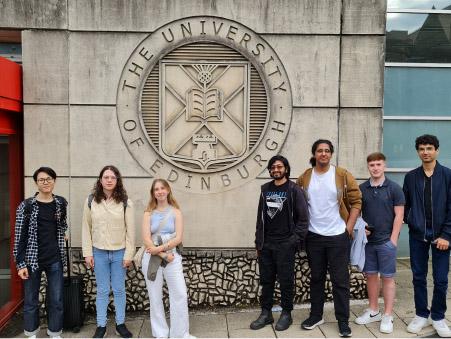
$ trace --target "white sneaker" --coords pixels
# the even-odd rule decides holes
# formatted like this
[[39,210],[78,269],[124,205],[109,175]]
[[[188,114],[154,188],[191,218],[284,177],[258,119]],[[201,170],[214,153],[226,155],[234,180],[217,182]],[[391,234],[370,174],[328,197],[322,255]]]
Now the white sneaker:
[[407,327],[407,331],[411,333],[415,333],[416,334],[420,332],[424,327],[428,326],[428,318],[421,317],[417,315],[412,320]]
[[381,320],[381,313],[378,311],[374,311],[368,308],[368,309],[365,310],[363,314],[355,319],[355,323],[361,325],[372,323],[372,322],[376,322]]
[[380,332],[382,333],[386,333],[388,334],[393,332],[393,318],[391,315],[383,314],[382,317],[380,327]]
[[451,332],[447,324],[445,319],[441,319],[443,320],[433,321],[432,320],[432,325],[435,330],[436,330],[438,335],[441,337],[451,337]]

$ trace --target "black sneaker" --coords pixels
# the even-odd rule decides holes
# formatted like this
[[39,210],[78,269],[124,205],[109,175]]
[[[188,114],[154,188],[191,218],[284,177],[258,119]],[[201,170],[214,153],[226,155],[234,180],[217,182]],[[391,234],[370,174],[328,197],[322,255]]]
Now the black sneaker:
[[338,324],[339,329],[339,333],[340,337],[352,337],[352,332],[347,321],[339,321]]
[[118,335],[122,338],[132,338],[133,336],[133,334],[126,328],[125,324],[119,324],[121,325],[116,325],[116,334]]
[[324,319],[319,317],[310,315],[310,317],[309,318],[302,322],[301,327],[302,328],[306,330],[311,330],[315,328],[315,327],[324,323]]
[[261,313],[257,319],[250,324],[250,328],[253,330],[257,330],[262,328],[269,324],[272,324],[274,321],[271,311],[264,309],[262,309]]
[[106,326],[104,327],[98,326],[96,329],[95,333],[93,337],[94,338],[104,338],[106,335]]

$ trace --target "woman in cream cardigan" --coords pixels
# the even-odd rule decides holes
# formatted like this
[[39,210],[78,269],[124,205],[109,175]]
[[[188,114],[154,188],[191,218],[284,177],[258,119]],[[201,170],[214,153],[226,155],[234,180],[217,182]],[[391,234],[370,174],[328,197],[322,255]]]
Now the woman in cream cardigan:
[[133,337],[125,325],[125,314],[126,302],[125,281],[127,268],[131,263],[135,251],[134,238],[134,214],[132,202],[128,197],[123,185],[120,173],[116,167],[110,165],[104,167],[101,171],[91,194],[85,202],[83,211],[82,234],[82,249],[86,264],[88,268],[94,269],[97,286],[96,306],[97,314],[97,328],[93,338],[102,338],[106,336],[107,313],[110,289],[112,287],[114,298],[116,321],[116,333],[123,338]]

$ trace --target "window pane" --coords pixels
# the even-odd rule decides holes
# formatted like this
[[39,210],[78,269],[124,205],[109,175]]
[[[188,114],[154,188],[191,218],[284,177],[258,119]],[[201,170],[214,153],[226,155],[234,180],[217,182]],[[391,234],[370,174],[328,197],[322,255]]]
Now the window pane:
[[451,10],[451,0],[388,0],[388,9],[422,9],[429,10],[427,9],[447,10],[447,9]]
[[22,62],[22,47],[20,43],[4,43],[0,42],[0,57],[3,57],[12,61],[20,63]]
[[440,63],[451,63],[451,14],[420,14],[398,13],[387,13],[387,20],[386,47],[386,62]]
[[388,116],[393,115],[432,116],[451,116],[451,68],[428,68],[394,67],[385,67],[385,74],[384,103],[384,115]]
[[451,140],[450,136],[451,126],[451,121],[416,121],[394,120],[384,120],[383,137],[383,151],[387,158],[388,167],[395,168],[414,168],[419,166],[420,164],[415,148],[415,138],[423,134],[432,134],[437,136],[440,141],[440,152],[438,160],[446,166],[451,167]]

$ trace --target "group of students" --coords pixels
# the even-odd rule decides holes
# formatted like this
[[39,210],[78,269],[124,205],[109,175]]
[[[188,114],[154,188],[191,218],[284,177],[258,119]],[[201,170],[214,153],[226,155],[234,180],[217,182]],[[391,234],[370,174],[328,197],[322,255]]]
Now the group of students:
[[[290,166],[287,159],[279,155],[269,159],[267,168],[272,180],[262,186],[258,208],[255,237],[261,285],[261,314],[249,327],[256,330],[274,322],[272,312],[275,282],[280,284],[282,312],[275,326],[278,331],[286,330],[292,323],[295,252],[306,250],[310,269],[310,316],[300,324],[303,329],[310,330],[323,323],[326,275],[330,273],[335,311],[340,337],[350,337],[352,333],[349,323],[350,278],[349,273],[350,248],[356,222],[360,214],[366,225],[364,231],[367,238],[364,271],[367,278],[369,308],[354,321],[359,325],[381,320],[380,331],[387,334],[393,331],[393,306],[395,295],[396,250],[403,219],[409,226],[410,256],[414,287],[416,315],[406,329],[416,334],[429,323],[428,317],[441,337],[450,337],[451,333],[445,320],[451,233],[451,170],[438,163],[439,141],[434,135],[424,135],[416,138],[415,146],[423,165],[405,175],[403,189],[384,176],[386,156],[379,152],[370,154],[367,159],[370,178],[359,186],[349,170],[330,164],[335,149],[329,140],[319,139],[312,146],[311,168],[305,171],[294,184],[290,179]],[[67,226],[66,219],[67,203],[64,198],[53,194],[57,174],[50,167],[40,167],[33,175],[38,191],[34,196],[23,201],[17,209],[14,248],[13,252],[19,276],[24,280],[24,331],[26,336],[35,336],[39,330],[39,290],[42,272],[46,273],[48,284],[48,336],[59,337],[63,327],[63,268],[66,264],[64,248]],[[117,334],[126,339],[133,336],[125,325],[126,294],[125,289],[126,271],[135,254],[134,207],[125,190],[119,170],[113,166],[105,166],[101,171],[91,193],[84,203],[82,229],[82,249],[87,267],[94,270],[97,286],[96,306],[97,326],[94,337],[105,337],[110,288],[113,292]],[[141,261],[150,301],[151,330],[154,337],[191,337],[189,330],[187,291],[183,273],[182,258],[177,249],[183,239],[183,218],[168,182],[162,179],[154,179],[150,191],[150,199],[143,216],[142,239],[146,250]],[[429,309],[426,282],[430,249],[432,253],[434,285],[432,304]],[[167,323],[163,303],[163,278],[168,285],[170,306],[170,328]],[[383,281],[384,313],[378,308],[379,275]]]
[[[301,329],[311,330],[324,322],[323,316],[326,276],[329,271],[335,313],[340,337],[352,337],[352,332],[349,323],[350,275],[348,265],[352,248],[358,240],[365,246],[359,259],[364,259],[363,271],[367,280],[369,307],[354,320],[356,324],[362,325],[380,321],[380,333],[393,333],[393,308],[395,297],[395,282],[397,245],[403,221],[409,225],[410,258],[413,280],[415,309],[416,315],[406,328],[409,333],[418,333],[431,322],[440,337],[451,337],[451,332],[445,320],[450,251],[449,242],[451,238],[451,170],[438,162],[439,140],[434,135],[422,135],[415,139],[415,147],[423,165],[405,174],[403,188],[385,176],[386,160],[384,154],[378,152],[367,155],[367,165],[370,176],[368,180],[359,185],[350,172],[345,169],[331,164],[334,147],[330,140],[318,139],[312,146],[311,168],[307,169],[298,179],[295,185],[290,179],[290,166],[287,159],[279,155],[270,159],[267,168],[273,180],[262,185],[257,217],[255,245],[257,249],[262,291],[260,299],[261,315],[249,325],[251,329],[257,330],[275,322],[272,313],[275,282],[279,282],[281,294],[281,314],[275,326],[276,331],[286,330],[292,323],[295,253],[300,249],[306,250],[310,271],[310,316],[301,323]],[[432,265],[434,286],[431,307],[428,307],[427,275],[430,250],[432,254]],[[378,298],[380,291],[380,280],[382,280],[382,292],[384,300],[384,311],[379,311]]]
[[[63,327],[63,267],[67,265],[64,246],[67,228],[66,218],[67,202],[63,197],[52,194],[57,176],[54,170],[48,167],[40,167],[33,175],[38,191],[34,196],[25,200],[19,205],[16,215],[14,254],[18,275],[24,280],[24,332],[27,337],[35,337],[39,330],[39,290],[42,272],[46,273],[48,285],[47,296],[48,329],[47,334],[51,337],[60,337]],[[108,165],[102,169],[90,194],[84,203],[82,226],[82,250],[87,268],[94,270],[96,281],[96,304],[97,326],[93,338],[104,338],[107,334],[107,313],[110,289],[113,293],[115,310],[116,334],[124,338],[134,337],[125,324],[126,298],[125,284],[127,268],[131,265],[135,252],[135,234],[134,207],[125,190],[120,172],[115,166]],[[142,227],[142,237],[146,250],[141,262],[150,301],[150,312],[152,336],[162,338],[168,337],[187,338],[193,337],[189,334],[187,291],[184,278],[181,255],[174,249],[183,241],[183,219],[177,202],[173,196],[168,181],[156,178],[152,183],[149,202],[144,212]],[[171,320],[169,328],[166,320],[163,302],[163,278],[167,283],[169,292]],[[151,256],[158,256],[162,259],[154,277],[149,277],[147,272]],[[153,234],[165,240],[158,244]]]

